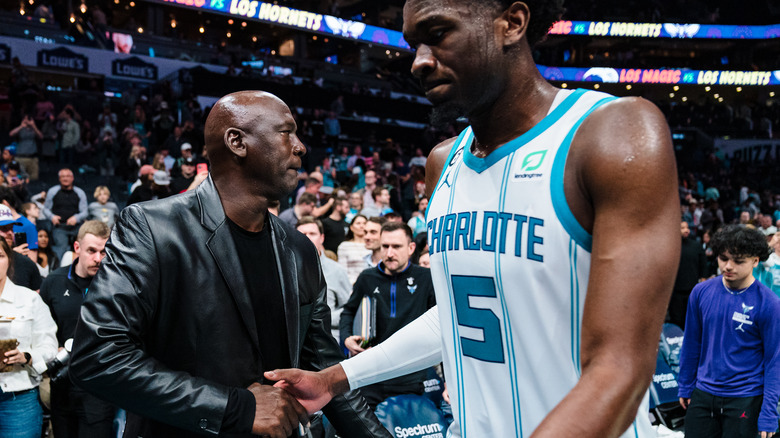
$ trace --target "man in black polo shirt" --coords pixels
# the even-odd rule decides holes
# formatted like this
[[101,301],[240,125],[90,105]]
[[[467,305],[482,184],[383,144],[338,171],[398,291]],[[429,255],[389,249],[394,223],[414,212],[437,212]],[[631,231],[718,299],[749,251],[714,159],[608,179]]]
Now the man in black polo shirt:
[[[58,327],[57,336],[59,346],[63,347],[66,340],[73,337],[82,303],[88,292],[92,279],[97,272],[105,253],[105,245],[111,231],[106,224],[97,220],[85,221],[78,231],[77,239],[74,245],[74,260],[71,265],[62,267],[52,272],[42,284],[40,294],[43,301],[47,304]],[[63,378],[51,384],[52,421],[54,434],[57,438],[82,437],[108,438],[111,434],[115,407],[73,386],[67,378]]]
[[62,168],[58,175],[60,184],[52,187],[47,192],[43,210],[44,214],[50,217],[53,225],[52,236],[54,243],[52,247],[56,254],[61,258],[63,253],[69,249],[71,239],[75,237],[78,231],[78,226],[88,217],[88,206],[86,194],[82,189],[74,186],[74,175],[70,169]]

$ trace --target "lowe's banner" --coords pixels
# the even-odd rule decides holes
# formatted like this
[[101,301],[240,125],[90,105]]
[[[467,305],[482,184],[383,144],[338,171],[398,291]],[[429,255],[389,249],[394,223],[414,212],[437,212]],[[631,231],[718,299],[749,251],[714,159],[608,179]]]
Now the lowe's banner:
[[559,21],[554,24],[549,33],[555,35],[575,35],[598,36],[656,38],[687,38],[710,39],[770,39],[780,37],[780,24],[763,26],[721,25],[688,24],[670,23],[603,22],[575,21]]
[[718,156],[735,161],[754,163],[761,163],[769,161],[776,161],[780,156],[780,140],[760,139],[732,140],[716,139],[714,143],[714,148]]
[[138,55],[132,56],[105,50],[72,45],[64,46],[42,43],[31,40],[0,36],[0,63],[9,61],[2,61],[3,52],[10,54],[10,48],[13,47],[13,55],[19,57],[21,63],[25,65],[32,65],[75,73],[80,72],[101,75],[118,79],[145,82],[151,82],[162,78],[183,68],[190,68],[201,66],[215,72],[223,73],[228,69],[222,66],[210,65],[163,58],[154,58]]
[[758,86],[780,85],[780,70],[774,71],[728,71],[676,69],[619,69],[602,67],[586,68],[564,67],[550,67],[538,65],[539,70],[546,79],[552,81],[564,81],[637,84],[665,84],[698,85]]
[[403,38],[401,32],[391,30],[365,24],[359,21],[344,20],[340,18],[286,7],[275,4],[252,0],[147,0],[159,3],[168,3],[200,9],[218,12],[241,18],[263,22],[350,39],[383,45],[410,52],[410,47]]

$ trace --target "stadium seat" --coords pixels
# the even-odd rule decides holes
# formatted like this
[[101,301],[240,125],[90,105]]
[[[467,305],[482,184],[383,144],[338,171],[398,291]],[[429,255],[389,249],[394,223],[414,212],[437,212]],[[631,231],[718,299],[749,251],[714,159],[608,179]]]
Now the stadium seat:
[[410,438],[415,437],[442,438],[446,437],[447,423],[441,411],[430,400],[423,396],[405,394],[388,398],[377,406],[375,413],[380,422],[396,437]]
[[677,394],[678,390],[677,375],[671,368],[664,357],[663,353],[660,350],[657,357],[657,363],[652,382],[649,389],[650,395],[650,409],[654,419],[653,423],[659,423],[669,428],[673,429],[680,425],[684,417],[685,412],[679,404]]
[[662,330],[659,348],[659,352],[663,355],[664,359],[676,376],[679,372],[680,353],[683,339],[683,330],[677,325],[670,323],[665,323]]

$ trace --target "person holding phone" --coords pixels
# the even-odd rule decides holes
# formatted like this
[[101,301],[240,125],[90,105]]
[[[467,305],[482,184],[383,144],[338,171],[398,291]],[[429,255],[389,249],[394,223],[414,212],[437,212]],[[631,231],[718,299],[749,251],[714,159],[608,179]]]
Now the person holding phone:
[[16,223],[13,227],[14,239],[11,245],[14,251],[27,257],[33,262],[37,262],[38,241],[37,226],[24,216],[17,211],[20,210],[19,199],[11,188],[4,186],[0,186],[0,203],[9,209],[13,218]]
[[[42,280],[39,272],[36,263],[27,257],[21,255],[25,254],[27,243],[24,243],[15,247],[15,238],[14,227],[20,224],[22,218],[15,218],[10,208],[4,204],[0,204],[0,235],[5,241],[7,245],[20,255],[19,257],[13,257],[12,264],[13,269],[9,271],[9,278],[16,284],[34,290],[39,290]],[[37,257],[37,232],[36,235],[36,248],[35,252]],[[32,251],[27,250],[28,253]]]

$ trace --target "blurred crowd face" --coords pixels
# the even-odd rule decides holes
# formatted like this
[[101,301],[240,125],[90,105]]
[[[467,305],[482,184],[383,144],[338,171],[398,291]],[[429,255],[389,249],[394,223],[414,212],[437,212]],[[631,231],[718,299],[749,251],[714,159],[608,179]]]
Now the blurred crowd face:
[[359,216],[354,218],[351,225],[350,224],[350,229],[355,236],[362,238],[365,236],[365,229],[367,221],[364,217]]
[[67,190],[73,186],[74,176],[72,171],[68,169],[61,169],[58,175],[59,177],[59,182],[62,188]]
[[381,225],[373,222],[367,222],[365,225],[365,229],[364,242],[366,249],[373,251],[380,249],[381,245],[380,243]]
[[376,173],[373,171],[367,171],[365,174],[365,183],[367,187],[373,187],[376,183]]
[[316,224],[310,223],[298,225],[297,230],[308,237],[317,248],[318,252],[322,252],[322,247],[324,240],[324,236],[319,230],[319,228]]
[[689,237],[690,233],[690,229],[688,223],[682,220],[681,225],[681,235],[683,239]]
[[363,199],[360,193],[352,193],[349,197],[349,204],[350,208],[360,211],[362,209]]

